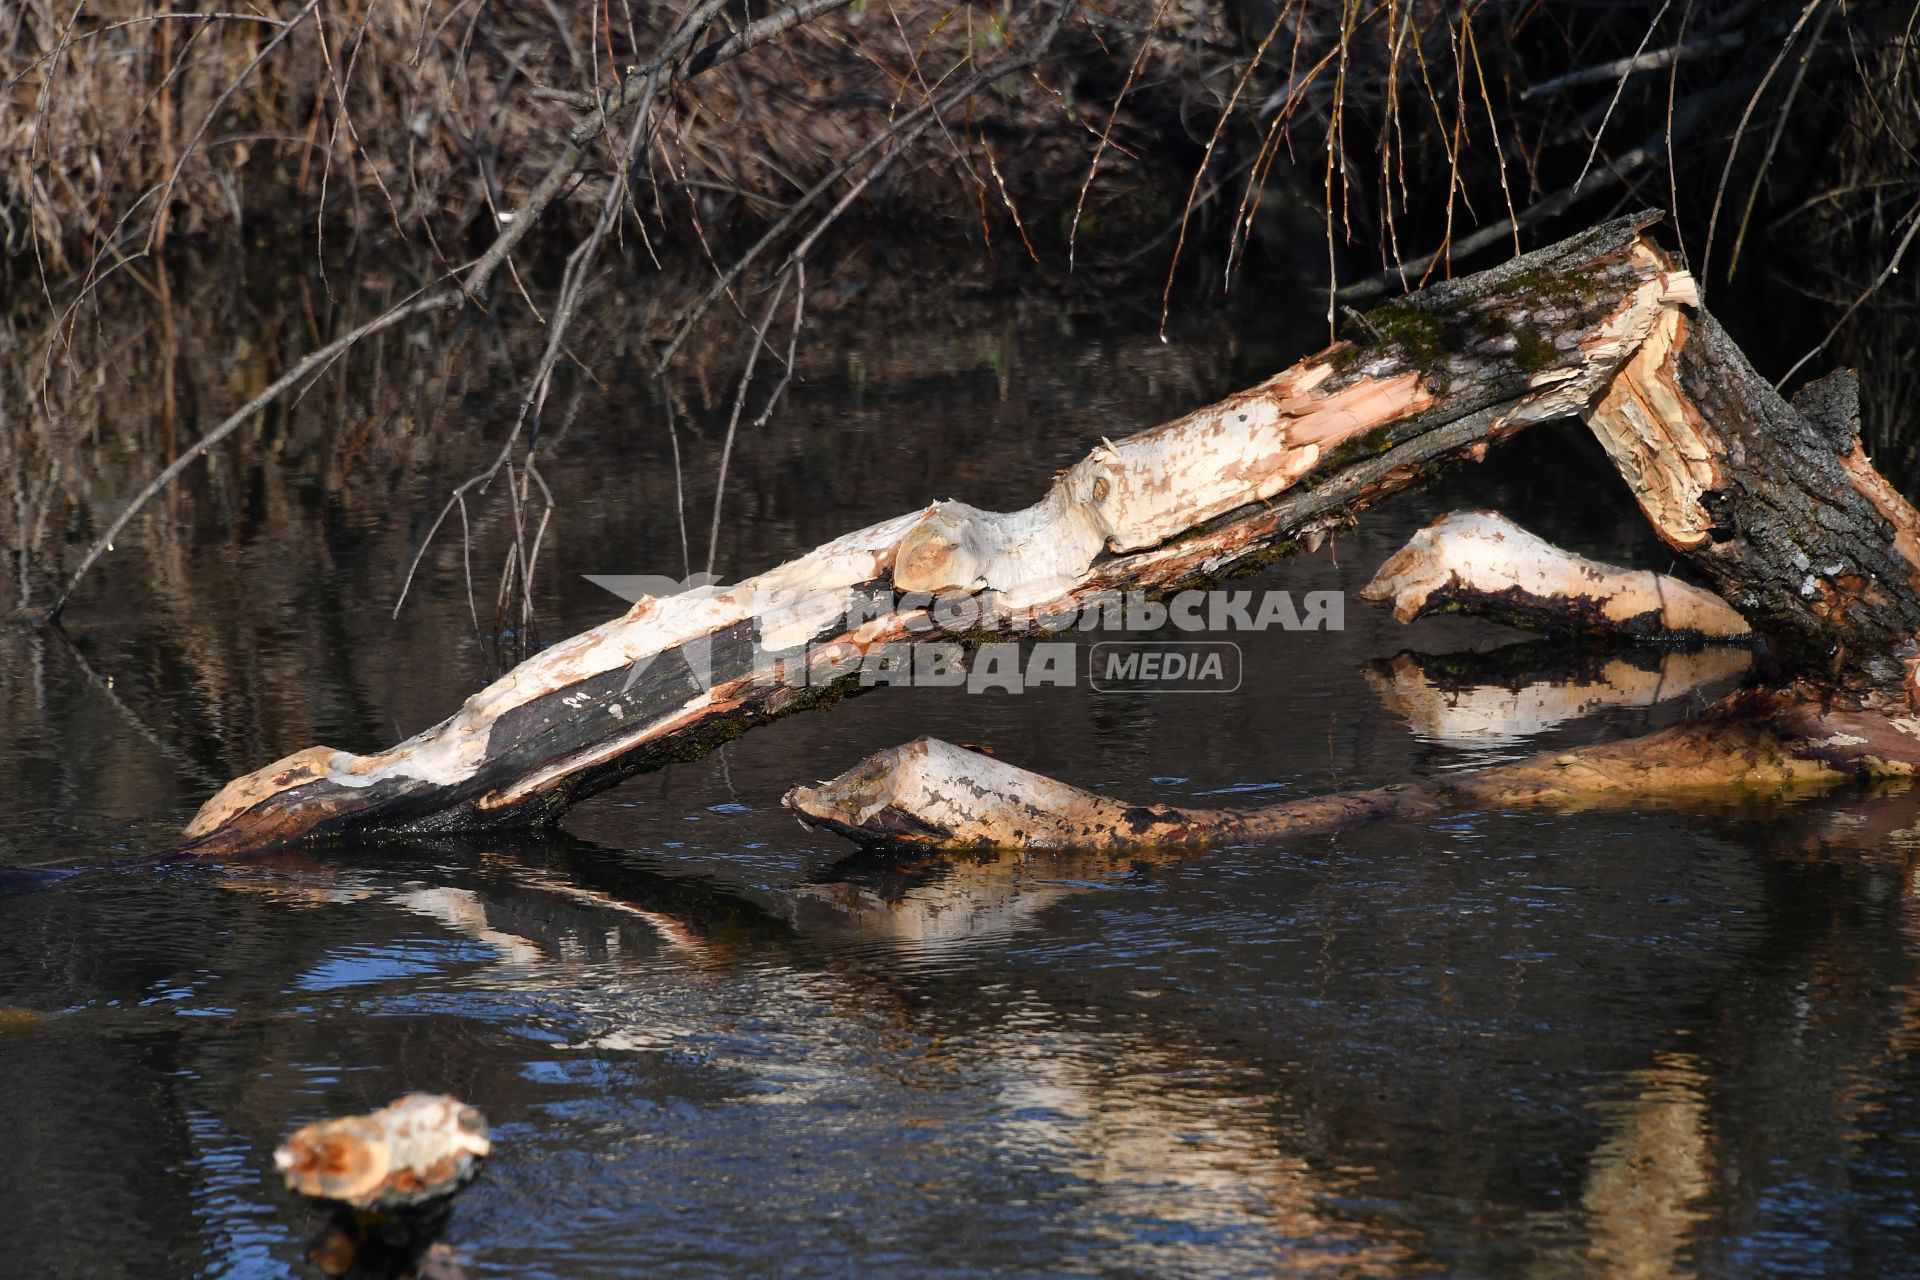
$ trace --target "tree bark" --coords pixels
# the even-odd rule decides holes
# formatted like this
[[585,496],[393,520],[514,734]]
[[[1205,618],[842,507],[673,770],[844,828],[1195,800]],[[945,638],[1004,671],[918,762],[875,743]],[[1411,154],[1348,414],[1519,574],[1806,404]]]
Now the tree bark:
[[[1369,313],[1362,341],[1339,343],[1247,391],[1154,430],[1097,447],[1031,508],[1003,515],[948,501],[851,534],[736,586],[641,600],[623,616],[540,653],[477,694],[445,722],[373,756],[314,746],[232,782],[205,805],[186,831],[193,852],[226,854],[318,837],[535,825],[633,773],[700,754],[755,724],[853,691],[852,664],[879,643],[982,634],[1010,612],[1040,618],[1078,611],[1132,588],[1164,593],[1321,540],[1370,504],[1533,423],[1578,414],[1601,399],[1653,335],[1674,330],[1682,307],[1697,303],[1691,279],[1642,236],[1653,214],[1613,222],[1474,277],[1437,286]],[[927,607],[933,594],[979,606],[944,617]]]
[[1870,464],[1858,439],[1857,384],[1844,370],[1806,388],[1792,405],[1772,390],[1709,314],[1673,309],[1662,314],[1658,327],[1586,417],[1656,531],[1714,583],[1720,594],[1767,637],[1783,669],[1803,674],[1853,705],[1904,716],[1916,692],[1916,637],[1920,628],[1920,516]]

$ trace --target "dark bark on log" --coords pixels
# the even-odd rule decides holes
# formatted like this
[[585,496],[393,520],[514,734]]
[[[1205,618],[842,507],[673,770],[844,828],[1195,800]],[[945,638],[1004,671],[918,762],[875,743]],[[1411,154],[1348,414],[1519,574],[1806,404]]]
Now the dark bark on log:
[[[188,829],[191,851],[226,855],[314,837],[534,825],[633,773],[696,755],[762,721],[828,700],[856,687],[843,664],[881,642],[980,633],[978,622],[950,628],[911,602],[862,616],[861,601],[893,593],[949,593],[1042,616],[1076,610],[1129,588],[1166,592],[1320,540],[1366,506],[1533,423],[1582,413],[1602,397],[1652,336],[1676,327],[1680,307],[1697,302],[1690,279],[1640,236],[1653,216],[1619,220],[1496,269],[1403,299],[1370,314],[1365,344],[1340,343],[1244,393],[1155,430],[1096,448],[1031,509],[1000,515],[949,502],[860,531],[736,587],[641,601],[624,616],[537,655],[473,698],[451,719],[385,752],[365,757],[315,746],[235,781],[208,802]],[[764,655],[785,654],[807,674],[802,685],[765,677]]]
[[1920,629],[1920,515],[1871,467],[1857,438],[1858,398],[1850,375],[1817,383],[1791,405],[1762,380],[1716,322],[1703,312],[1673,312],[1587,418],[1628,482],[1657,532],[1714,582],[1720,593],[1767,637],[1784,670],[1816,680],[1853,705],[1904,716],[1915,691],[1915,638]]

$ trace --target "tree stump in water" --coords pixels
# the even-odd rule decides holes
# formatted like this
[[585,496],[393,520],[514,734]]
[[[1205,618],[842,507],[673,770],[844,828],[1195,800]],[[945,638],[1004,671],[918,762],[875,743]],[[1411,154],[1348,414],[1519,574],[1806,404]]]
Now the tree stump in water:
[[309,1260],[326,1275],[361,1280],[398,1280],[402,1277],[453,1280],[462,1273],[450,1251],[440,1240],[451,1216],[453,1197],[475,1177],[492,1146],[486,1121],[477,1110],[445,1095],[409,1094],[370,1114],[317,1121],[294,1132],[274,1155],[289,1189],[327,1205],[330,1219],[309,1244]]

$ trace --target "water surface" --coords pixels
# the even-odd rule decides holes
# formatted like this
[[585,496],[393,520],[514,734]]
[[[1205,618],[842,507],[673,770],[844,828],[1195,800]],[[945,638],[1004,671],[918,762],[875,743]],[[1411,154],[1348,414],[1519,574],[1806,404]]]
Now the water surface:
[[[992,746],[1010,760],[1128,798],[1221,805],[1397,781],[1667,724],[1707,694],[1498,735],[1450,736],[1381,703],[1381,672],[1405,649],[1455,673],[1516,636],[1486,624],[1439,619],[1404,629],[1351,594],[1414,528],[1451,508],[1492,505],[1581,552],[1668,567],[1582,429],[1563,424],[1367,516],[1353,536],[1236,586],[1349,592],[1346,632],[1244,635],[1246,682],[1233,696],[887,690],[779,724],[586,803],[554,834],[341,848],[80,878],[0,901],[0,1202],[8,1205],[7,1275],[278,1275],[297,1268],[307,1217],[272,1174],[271,1149],[296,1124],[424,1089],[457,1093],[491,1117],[498,1154],[460,1204],[453,1236],[473,1275],[1722,1276],[1903,1273],[1920,1230],[1920,915],[1915,802],[1901,795],[1728,800],[1609,813],[1477,813],[1183,857],[884,858],[797,826],[778,796],[920,732]],[[583,574],[678,573],[703,562],[738,350],[701,353],[666,394],[643,374],[647,299],[606,297],[542,423],[542,476],[558,502],[542,545],[536,634],[495,643],[495,590],[514,515],[497,488],[441,533],[398,620],[390,615],[410,560],[449,490],[499,447],[539,342],[533,327],[421,328],[364,353],[182,486],[88,582],[61,635],[16,626],[0,655],[0,863],[87,865],[162,846],[221,780],[313,742],[370,751],[436,721],[513,655],[618,610]],[[1256,380],[1315,343],[1310,302],[1191,322],[1160,343],[1150,307],[1098,316],[1019,299],[906,317],[821,313],[790,405],[733,443],[715,567],[751,573],[861,523],[948,496],[995,508],[1027,503],[1087,447]],[[162,324],[132,302],[101,325],[117,359],[34,407],[16,393],[32,339],[16,333],[8,438],[18,590],[33,599],[152,465],[311,339],[396,287],[242,263],[187,273]]]

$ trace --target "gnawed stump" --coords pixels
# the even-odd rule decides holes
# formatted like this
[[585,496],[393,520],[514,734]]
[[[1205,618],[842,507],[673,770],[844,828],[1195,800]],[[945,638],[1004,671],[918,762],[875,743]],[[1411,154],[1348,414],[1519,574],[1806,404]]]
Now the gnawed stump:
[[309,1244],[308,1259],[327,1276],[392,1279],[401,1276],[453,1278],[461,1273],[450,1252],[439,1240],[450,1218],[453,1196],[475,1177],[492,1147],[487,1124],[479,1111],[447,1095],[408,1094],[374,1113],[317,1121],[295,1131],[275,1152],[275,1162],[290,1189],[328,1205],[330,1221]]

